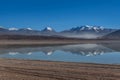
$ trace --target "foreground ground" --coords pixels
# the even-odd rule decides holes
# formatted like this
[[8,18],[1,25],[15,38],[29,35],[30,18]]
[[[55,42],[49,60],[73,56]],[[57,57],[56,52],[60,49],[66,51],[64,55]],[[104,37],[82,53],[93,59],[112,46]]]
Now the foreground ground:
[[98,64],[76,63],[59,62],[42,61],[23,60],[7,59],[0,59],[0,80],[120,80],[120,65],[112,65]]

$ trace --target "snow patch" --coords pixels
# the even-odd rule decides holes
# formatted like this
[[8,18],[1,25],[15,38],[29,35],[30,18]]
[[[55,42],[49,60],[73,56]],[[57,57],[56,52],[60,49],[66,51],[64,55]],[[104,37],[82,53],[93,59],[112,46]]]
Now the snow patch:
[[27,30],[32,30],[32,28],[27,28]]
[[50,27],[45,28],[50,31],[54,30]]
[[16,28],[9,28],[10,31],[17,30],[19,29]]

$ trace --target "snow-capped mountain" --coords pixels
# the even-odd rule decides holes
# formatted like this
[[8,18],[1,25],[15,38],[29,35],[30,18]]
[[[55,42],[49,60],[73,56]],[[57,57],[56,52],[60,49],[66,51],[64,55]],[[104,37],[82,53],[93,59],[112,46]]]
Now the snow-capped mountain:
[[12,31],[17,31],[19,29],[15,28],[10,28],[7,30]]
[[40,33],[40,31],[38,30],[34,30],[31,28],[21,28],[15,31],[12,31],[12,33],[20,35],[39,35]]
[[40,35],[47,36],[53,36],[57,34],[59,32],[56,32],[53,28],[49,27],[48,27],[44,28],[44,29],[40,31]]
[[40,31],[45,32],[55,32],[55,30],[50,27],[47,27],[42,30]]
[[102,30],[103,30],[105,29],[101,26],[90,26],[86,25],[84,26],[76,27],[69,30],[72,31],[77,31],[75,32],[80,31],[91,31],[89,30],[93,31],[98,32]]
[[32,31],[32,29],[30,28],[20,28],[22,29],[18,29],[18,31]]
[[69,29],[71,30],[66,30],[62,32],[77,32],[88,31],[91,32],[89,31],[94,32],[99,32],[107,30],[106,31],[108,30],[109,31],[114,29],[108,29],[101,26],[92,26],[84,25],[86,26],[82,26],[78,27],[80,26]]
[[15,28],[7,28],[9,29],[0,27],[0,35],[36,35],[38,34],[36,33],[41,31],[33,30],[30,28],[19,28],[21,29]]
[[69,29],[71,30],[66,30],[61,32],[61,35],[64,35],[66,37],[81,38],[83,38],[87,39],[85,38],[90,39],[91,39],[95,38],[93,39],[98,38],[105,35],[110,33],[116,30],[117,29],[112,29],[104,28],[101,26],[92,26],[84,25],[86,26],[82,26]]

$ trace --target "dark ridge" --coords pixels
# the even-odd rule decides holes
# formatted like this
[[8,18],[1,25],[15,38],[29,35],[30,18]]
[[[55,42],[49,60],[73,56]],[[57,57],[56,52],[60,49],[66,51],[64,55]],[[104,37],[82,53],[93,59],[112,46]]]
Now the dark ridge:
[[0,35],[0,40],[80,40],[76,38],[68,38],[60,36],[46,36],[32,35]]
[[116,39],[120,39],[120,30],[118,30],[116,31],[111,33],[102,37],[104,39],[114,39],[112,40]]

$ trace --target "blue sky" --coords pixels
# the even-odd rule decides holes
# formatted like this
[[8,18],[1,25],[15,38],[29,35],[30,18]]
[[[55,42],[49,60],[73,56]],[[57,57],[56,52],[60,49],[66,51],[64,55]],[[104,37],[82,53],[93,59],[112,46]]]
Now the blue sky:
[[84,25],[98,25],[110,28],[120,28],[120,0],[0,0],[0,25],[6,27],[6,28],[10,27],[14,27],[23,28],[30,27],[34,29],[42,29],[45,27],[50,26],[56,30],[59,31],[73,27]]

